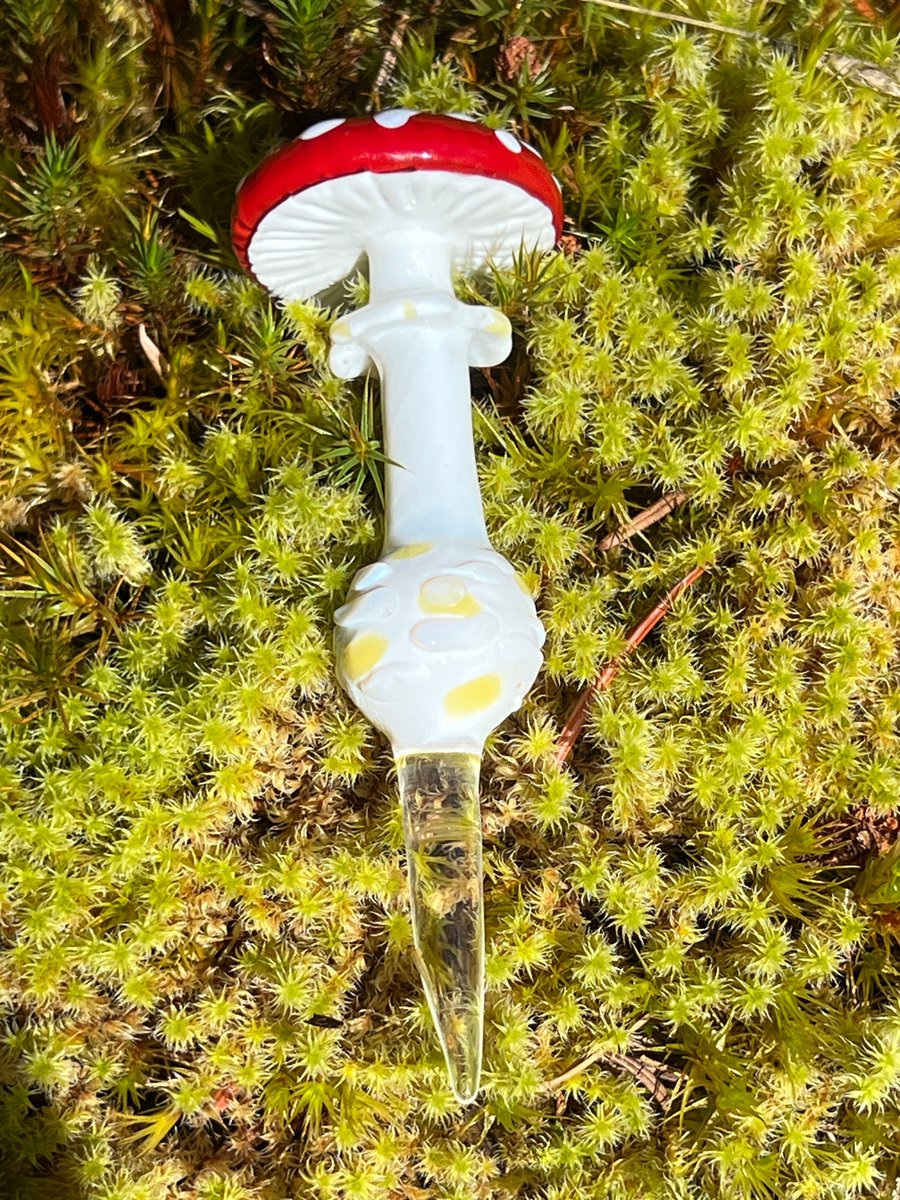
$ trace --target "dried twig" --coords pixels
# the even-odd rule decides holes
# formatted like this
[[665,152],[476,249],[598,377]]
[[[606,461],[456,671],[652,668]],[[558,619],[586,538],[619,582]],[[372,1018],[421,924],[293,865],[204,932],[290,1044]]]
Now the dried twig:
[[389,83],[393,76],[398,56],[410,18],[409,14],[405,12],[400,12],[397,18],[397,22],[391,34],[390,39],[374,82],[370,101],[366,107],[369,112],[381,94],[384,87]]
[[658,500],[607,536],[598,545],[599,550],[606,551],[626,542],[637,533],[650,527],[673,511],[687,500],[687,493],[683,491],[676,491],[665,494]]
[[66,65],[61,51],[57,50],[43,55],[37,55],[28,69],[27,76],[36,110],[46,133],[57,134],[69,128],[71,121],[62,90],[61,81],[64,74]]
[[634,629],[629,633],[624,651],[609,662],[594,681],[584,690],[568,716],[558,742],[555,764],[562,766],[569,756],[585,722],[591,706],[596,696],[608,688],[626,660],[665,616],[678,596],[695,582],[707,569],[704,565],[694,568],[668,591]]
[[667,1067],[644,1054],[637,1057],[628,1054],[599,1050],[594,1050],[571,1068],[543,1085],[543,1091],[550,1093],[557,1091],[566,1083],[582,1074],[597,1062],[602,1062],[626,1072],[644,1087],[664,1111],[669,1107],[670,1097],[666,1084],[671,1085],[678,1082],[678,1075]]
[[644,1087],[664,1111],[668,1108],[670,1096],[665,1084],[677,1082],[678,1075],[644,1054],[637,1058],[625,1054],[611,1053],[607,1056],[610,1064],[630,1074]]

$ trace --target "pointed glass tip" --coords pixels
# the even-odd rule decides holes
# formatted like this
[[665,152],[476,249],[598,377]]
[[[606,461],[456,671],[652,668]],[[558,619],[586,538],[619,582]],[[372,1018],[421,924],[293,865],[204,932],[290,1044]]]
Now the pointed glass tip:
[[447,1064],[451,1090],[461,1103],[472,1103],[480,1087],[484,1017],[484,921],[479,783],[480,757],[473,754],[436,752],[402,756],[397,761],[407,858],[414,940],[427,1001]]

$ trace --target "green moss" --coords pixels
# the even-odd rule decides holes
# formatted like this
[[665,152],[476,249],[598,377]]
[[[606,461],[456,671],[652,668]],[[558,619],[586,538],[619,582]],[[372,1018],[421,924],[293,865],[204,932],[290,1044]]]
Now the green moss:
[[[0,640],[0,1156],[10,1197],[91,1200],[361,1200],[391,1196],[795,1200],[891,1195],[898,1183],[900,1071],[896,821],[900,666],[898,72],[895,19],[813,5],[711,6],[682,20],[569,1],[385,11],[365,0],[263,6],[12,3],[4,8],[0,372],[0,546],[4,575]],[[470,112],[528,138],[561,178],[568,217],[564,250],[458,286],[461,295],[500,305],[514,324],[513,357],[476,384],[475,431],[490,537],[525,576],[548,630],[545,668],[523,708],[490,738],[483,770],[488,951],[487,1056],[483,1105],[463,1113],[449,1094],[411,951],[395,779],[388,749],[335,684],[331,622],[355,570],[379,552],[382,453],[374,394],[328,373],[326,307],[273,304],[233,261],[227,223],[236,183],[270,146],[324,115],[366,112],[374,102]],[[699,564],[709,568],[598,699],[565,767],[553,755],[572,701],[664,591]],[[663,494],[687,494],[665,519],[606,551],[602,539]]]

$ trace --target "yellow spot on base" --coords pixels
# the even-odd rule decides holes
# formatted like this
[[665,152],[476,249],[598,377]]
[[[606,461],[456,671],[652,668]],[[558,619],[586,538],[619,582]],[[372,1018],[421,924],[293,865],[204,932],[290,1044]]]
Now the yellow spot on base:
[[449,691],[444,699],[444,709],[449,717],[463,717],[489,708],[500,696],[502,688],[500,676],[496,673],[488,673],[478,677]]
[[484,326],[484,332],[491,334],[504,335],[510,333],[511,327],[509,319],[501,312],[495,311],[493,319],[489,323]]
[[351,338],[351,331],[349,323],[345,320],[339,320],[332,324],[330,332],[332,337],[347,338]]
[[420,542],[406,545],[390,553],[387,557],[392,560],[397,559],[406,559],[416,557],[428,552],[432,548],[432,544],[427,542]]
[[409,302],[402,302],[401,309],[402,315],[404,319],[414,319],[418,314],[415,305]]
[[388,647],[388,639],[382,635],[373,633],[363,633],[356,635],[344,650],[343,663],[346,674],[349,678],[356,680],[367,674],[377,663],[381,659]]
[[467,617],[476,615],[483,610],[478,600],[467,590],[459,600],[453,601],[440,601],[430,599],[424,594],[424,590],[420,590],[418,600],[420,610],[426,613]]
[[523,576],[520,573],[516,572],[515,577],[518,584],[521,589],[529,598],[533,598],[531,590]]

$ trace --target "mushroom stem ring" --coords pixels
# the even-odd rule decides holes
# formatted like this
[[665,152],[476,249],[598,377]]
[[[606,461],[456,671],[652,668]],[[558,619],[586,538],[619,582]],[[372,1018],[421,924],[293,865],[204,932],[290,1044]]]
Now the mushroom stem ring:
[[235,208],[234,242],[240,260],[267,288],[283,299],[310,298],[350,273],[363,255],[368,259],[370,303],[332,324],[330,365],[338,377],[354,378],[374,366],[381,379],[386,471],[385,536],[380,559],[356,573],[346,602],[335,614],[336,677],[355,703],[391,742],[398,770],[415,944],[427,1000],[457,1098],[469,1103],[479,1092],[484,1024],[484,917],[478,784],[486,735],[518,707],[541,667],[544,632],[529,591],[508,561],[491,547],[485,524],[473,444],[469,368],[496,365],[511,351],[510,325],[503,312],[462,303],[454,295],[452,275],[491,262],[507,266],[521,247],[549,249],[560,235],[562,212],[558,185],[536,153],[505,131],[493,131],[461,117],[394,110],[369,118],[321,122],[265,160],[240,186]]

